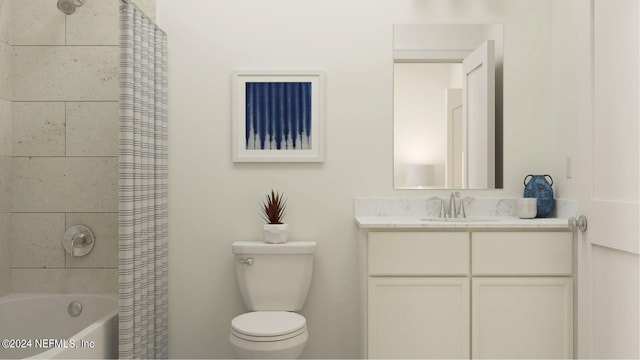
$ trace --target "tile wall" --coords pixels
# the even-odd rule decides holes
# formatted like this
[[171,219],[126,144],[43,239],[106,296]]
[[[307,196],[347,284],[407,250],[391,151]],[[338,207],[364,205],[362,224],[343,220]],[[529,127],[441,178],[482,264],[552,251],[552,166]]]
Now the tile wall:
[[[11,171],[2,171],[2,175],[11,173],[11,209],[4,207],[0,200],[0,212],[11,212],[10,221],[4,219],[2,229],[10,228],[10,240],[0,241],[0,271],[10,267],[10,292],[117,292],[117,250],[118,78],[118,24],[119,2],[114,0],[89,0],[72,15],[66,16],[56,8],[55,1],[31,0],[0,0],[0,4],[11,2],[11,32],[6,39],[0,38],[0,47],[11,44],[7,56],[0,55],[0,76],[4,77],[2,62],[7,58],[11,65],[8,75],[12,80],[11,92],[6,95],[11,121],[4,121],[3,104],[0,99],[0,126],[11,128],[11,137],[1,136],[0,151],[8,147],[9,153],[0,153],[10,160]],[[97,238],[93,252],[84,257],[74,258],[65,253],[60,241],[67,227],[81,223],[92,229]],[[153,15],[155,0],[135,2],[145,11]],[[9,192],[0,177],[0,199],[7,199]],[[12,263],[6,266],[3,256],[8,248]],[[0,292],[3,278],[0,274]]]
[[12,56],[13,52],[10,43],[11,26],[9,26],[12,0],[0,0],[0,296],[7,294],[10,290],[11,259],[9,250],[10,244],[11,207],[10,190],[12,143],[12,122],[11,117],[12,105],[11,101],[12,95]]

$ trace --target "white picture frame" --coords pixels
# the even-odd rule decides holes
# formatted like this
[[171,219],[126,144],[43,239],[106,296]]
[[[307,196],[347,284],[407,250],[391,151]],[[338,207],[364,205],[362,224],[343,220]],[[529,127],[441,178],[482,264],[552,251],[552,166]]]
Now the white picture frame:
[[233,71],[232,76],[232,162],[324,162],[324,110],[325,76],[323,71]]

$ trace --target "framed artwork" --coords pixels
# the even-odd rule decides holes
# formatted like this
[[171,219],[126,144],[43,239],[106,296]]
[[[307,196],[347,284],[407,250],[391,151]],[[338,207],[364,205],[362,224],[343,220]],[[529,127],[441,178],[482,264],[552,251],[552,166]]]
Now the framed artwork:
[[233,120],[232,129],[232,154],[234,162],[324,162],[324,73],[319,71],[276,72],[256,71],[239,71],[232,74],[232,93],[233,101],[232,116]]

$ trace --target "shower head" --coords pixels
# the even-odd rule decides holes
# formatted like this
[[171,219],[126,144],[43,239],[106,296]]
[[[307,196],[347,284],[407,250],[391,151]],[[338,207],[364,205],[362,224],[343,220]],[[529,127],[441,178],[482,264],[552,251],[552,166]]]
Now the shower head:
[[85,0],[58,0],[57,5],[58,9],[60,9],[64,14],[69,15],[73,14],[76,10],[76,8],[81,6],[83,5]]

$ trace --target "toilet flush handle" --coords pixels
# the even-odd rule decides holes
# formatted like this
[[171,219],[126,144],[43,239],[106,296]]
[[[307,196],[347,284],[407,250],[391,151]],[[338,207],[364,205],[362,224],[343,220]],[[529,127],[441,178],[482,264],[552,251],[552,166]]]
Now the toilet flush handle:
[[254,260],[253,259],[253,258],[248,257],[250,258],[242,259],[237,260],[241,263],[243,263],[249,265],[253,265]]

